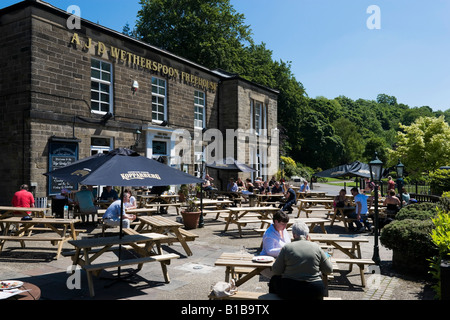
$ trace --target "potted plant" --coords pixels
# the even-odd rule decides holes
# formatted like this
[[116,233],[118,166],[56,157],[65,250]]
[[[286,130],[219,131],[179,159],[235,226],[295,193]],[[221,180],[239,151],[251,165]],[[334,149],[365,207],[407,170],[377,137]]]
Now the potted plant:
[[182,184],[178,193],[179,197],[179,201],[181,202],[185,202],[187,198],[189,193],[188,186],[186,184]]
[[185,194],[186,198],[186,208],[185,210],[181,212],[183,218],[183,222],[186,229],[193,229],[197,228],[198,225],[201,212],[198,206],[195,202],[197,198],[188,194],[187,190]]

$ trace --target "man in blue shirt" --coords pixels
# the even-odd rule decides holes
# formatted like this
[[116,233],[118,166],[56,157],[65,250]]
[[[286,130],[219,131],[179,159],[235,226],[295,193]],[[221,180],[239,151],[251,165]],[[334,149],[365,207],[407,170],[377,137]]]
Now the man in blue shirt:
[[[115,227],[120,226],[121,204],[121,200],[117,200],[112,203],[108,208],[103,216],[104,223],[109,226]],[[136,216],[131,214],[126,214],[125,210],[125,206],[124,204],[122,213],[123,217],[122,228],[129,228],[132,221],[136,220]],[[128,202],[130,197],[130,193],[124,192],[124,203]]]
[[[352,196],[353,195],[356,206],[356,210],[348,215],[348,218],[355,219],[356,227],[356,232],[364,232],[366,227],[370,231],[372,230],[372,226],[368,220],[368,207],[369,209],[368,202],[368,196],[359,192],[358,188],[355,187],[351,189]],[[349,226],[350,230],[354,230],[353,221],[351,221]],[[369,205],[372,205],[372,199],[371,197]],[[360,223],[363,222],[364,226]]]
[[310,191],[310,188],[308,184],[308,181],[305,180],[303,184],[300,188],[300,192],[306,192]]
[[230,178],[229,182],[227,186],[227,191],[232,192],[236,192],[238,191],[238,187],[236,183],[233,178]]

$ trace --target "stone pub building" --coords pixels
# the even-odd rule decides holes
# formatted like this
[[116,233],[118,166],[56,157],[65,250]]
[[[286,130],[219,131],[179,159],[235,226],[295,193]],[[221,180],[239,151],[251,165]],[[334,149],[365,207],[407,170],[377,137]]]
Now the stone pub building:
[[[251,175],[267,178],[269,174],[262,155],[278,158],[278,148],[274,141],[277,124],[277,91],[248,81],[234,74],[210,69],[82,18],[78,29],[69,28],[67,23],[72,14],[39,0],[27,0],[0,10],[0,146],[2,153],[0,160],[0,205],[10,205],[13,194],[23,182],[29,184],[36,197],[45,197],[60,193],[62,188],[78,188],[63,181],[49,180],[43,173],[97,153],[104,153],[119,147],[132,148],[147,157],[163,160],[166,164],[197,175],[202,167],[202,154],[206,146],[204,142],[191,148],[187,163],[176,162],[176,141],[172,137],[175,130],[184,130],[194,136],[195,132],[204,133],[211,129],[220,130],[225,140],[227,130],[254,130],[259,135],[265,135],[272,148],[263,145],[246,149],[243,160],[258,170]],[[211,174],[223,185],[231,174],[220,170],[212,170]],[[243,152],[235,145],[234,152]]]

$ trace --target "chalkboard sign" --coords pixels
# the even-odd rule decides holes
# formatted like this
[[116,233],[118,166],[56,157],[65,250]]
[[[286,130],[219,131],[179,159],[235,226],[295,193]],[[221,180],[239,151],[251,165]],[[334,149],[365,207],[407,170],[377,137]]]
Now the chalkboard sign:
[[[49,142],[49,171],[64,167],[78,160],[78,142]],[[78,189],[78,185],[57,178],[51,177],[48,182],[49,192],[48,192],[50,196],[60,194],[63,189],[66,189],[70,191]]]

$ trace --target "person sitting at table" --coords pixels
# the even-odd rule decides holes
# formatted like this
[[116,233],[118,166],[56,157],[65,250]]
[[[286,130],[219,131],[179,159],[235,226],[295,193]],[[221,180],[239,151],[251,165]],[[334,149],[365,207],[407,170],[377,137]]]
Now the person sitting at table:
[[131,189],[126,189],[125,188],[124,193],[128,193],[130,196],[128,201],[126,203],[125,201],[125,197],[124,200],[124,205],[126,208],[127,209],[133,209],[137,208],[137,204],[136,199],[132,194]]
[[369,178],[365,178],[365,187],[364,192],[367,193],[371,193],[373,190],[375,186],[375,183],[370,181],[370,179]]
[[323,300],[324,292],[324,285],[322,279],[322,274],[329,274],[333,272],[333,267],[329,257],[320,247],[317,243],[310,241],[309,233],[309,229],[305,223],[297,220],[292,227],[292,232],[294,241],[285,245],[281,250],[272,267],[273,275],[269,283],[269,292],[277,294],[284,299],[295,300],[299,299],[312,300]]
[[[32,193],[28,191],[30,187],[26,184],[22,184],[24,185],[21,185],[20,190],[15,193],[12,200],[12,206],[15,207],[34,208],[35,206],[35,202],[34,197]],[[12,214],[17,215],[21,215],[23,214],[19,212],[15,212]],[[31,212],[26,212],[27,216],[31,214]]]
[[111,199],[115,201],[119,199],[118,193],[111,187],[113,186],[106,186],[106,187],[103,191],[101,195],[101,200],[109,200]]
[[278,181],[276,181],[272,187],[272,191],[271,189],[272,194],[279,194],[283,193],[283,189]]
[[245,186],[248,193],[253,193],[255,187],[254,186],[252,183],[250,178],[248,178],[247,177]]
[[402,205],[408,205],[410,201],[411,197],[410,199],[410,194],[408,192],[405,188],[406,187],[402,187],[401,195],[399,195],[400,199],[401,197]]
[[271,180],[269,182],[269,186],[272,187],[273,187],[273,186],[277,181],[275,176],[272,176]]
[[273,223],[265,232],[263,236],[263,246],[260,255],[266,255],[271,256],[276,258],[284,245],[291,242],[290,236],[286,229],[287,224],[289,221],[289,216],[285,212],[281,211],[277,211],[273,216]]
[[238,187],[238,189],[243,190],[241,189],[245,188],[245,184],[244,183],[240,177],[238,177],[236,183]]
[[285,203],[280,205],[281,208],[282,206],[282,211],[288,211],[289,214],[292,214],[293,210],[292,206],[296,204],[297,200],[296,199],[296,194],[294,190],[289,185],[287,192],[285,193],[286,201]]
[[97,208],[94,203],[94,197],[92,191],[88,190],[87,186],[82,185],[80,191],[76,192],[74,201],[75,203],[78,207],[81,218],[83,223],[85,222],[86,216],[92,215],[92,219],[94,222],[95,214],[97,214]]
[[[108,226],[115,227],[120,226],[121,206],[121,200],[116,200],[110,205],[103,216],[104,223]],[[135,220],[137,216],[130,214],[125,213],[125,204],[122,212],[123,221],[122,219],[122,228],[130,228],[131,222]],[[125,203],[129,202],[130,194],[124,191],[124,205]]]
[[260,193],[263,194],[268,194],[270,191],[270,189],[267,181],[264,181],[260,187],[259,190],[260,188]]
[[213,181],[215,180],[207,174],[206,175],[203,184],[202,183],[203,190],[208,191],[214,190],[212,182]]
[[391,189],[385,199],[383,203],[384,206],[386,206],[386,218],[381,221],[379,221],[380,223],[380,228],[381,228],[391,222],[397,213],[398,213],[400,204],[400,199],[396,197],[395,190]]
[[344,215],[346,215],[349,213],[354,210],[354,208],[350,206],[350,204],[346,196],[346,191],[345,189],[341,189],[338,195],[334,198],[333,205],[335,214],[337,213],[337,209],[340,208],[344,208]]
[[231,179],[230,177],[229,182],[227,186],[227,191],[230,192],[238,192],[238,187],[236,183],[232,177]]
[[304,181],[302,186],[300,186],[300,192],[309,192],[310,190],[310,188],[308,184],[308,181],[304,180],[306,181]]
[[156,195],[161,196],[164,192],[168,190],[168,186],[153,186],[150,191],[151,196],[152,195]]

